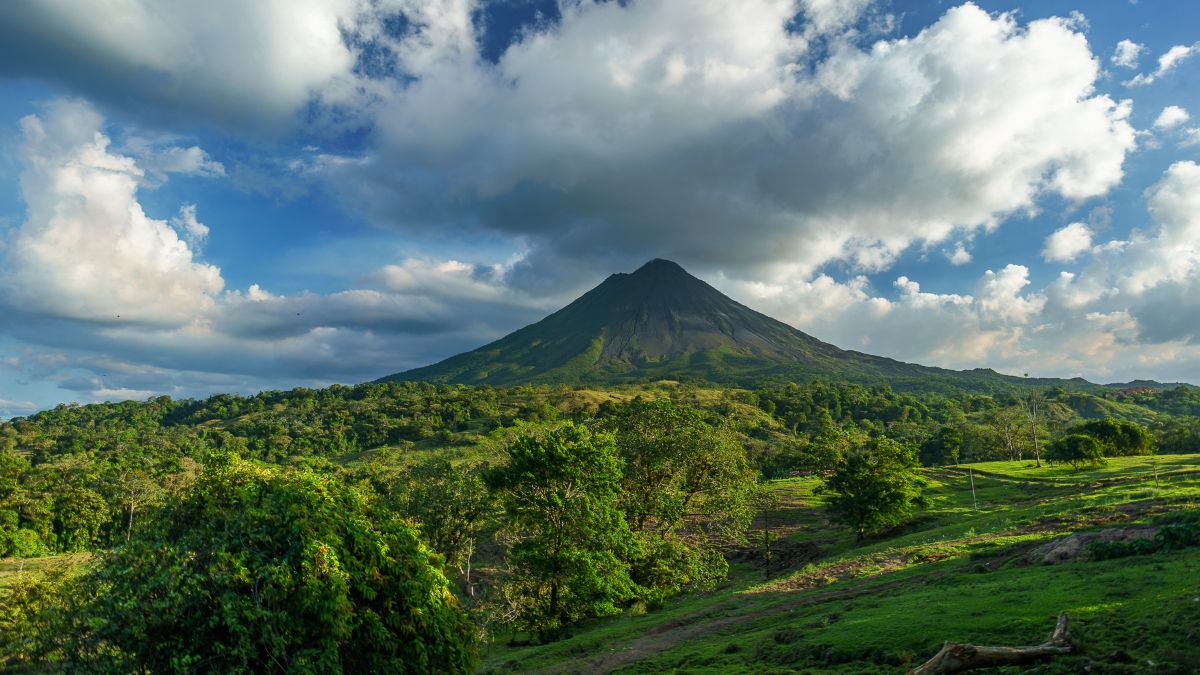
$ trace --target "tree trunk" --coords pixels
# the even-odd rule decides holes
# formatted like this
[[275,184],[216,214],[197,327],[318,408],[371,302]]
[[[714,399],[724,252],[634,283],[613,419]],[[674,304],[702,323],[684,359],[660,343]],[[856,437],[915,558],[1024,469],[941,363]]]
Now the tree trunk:
[[772,551],[771,546],[771,534],[768,519],[768,512],[764,508],[763,515],[763,538],[765,557],[765,578],[769,580],[771,577]]
[[1024,664],[1071,652],[1072,647],[1068,627],[1068,616],[1064,613],[1059,616],[1055,629],[1048,641],[1040,645],[1027,647],[981,646],[947,642],[935,656],[925,663],[910,671],[908,675],[942,675],[965,672],[972,669]]

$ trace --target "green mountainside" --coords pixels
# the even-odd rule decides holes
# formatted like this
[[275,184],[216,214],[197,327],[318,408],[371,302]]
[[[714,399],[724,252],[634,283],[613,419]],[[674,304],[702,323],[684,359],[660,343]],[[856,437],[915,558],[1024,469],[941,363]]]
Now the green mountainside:
[[808,381],[825,376],[863,384],[886,383],[898,389],[984,391],[1024,384],[1076,388],[1099,388],[1085,380],[1025,379],[1003,375],[989,369],[957,371],[928,367],[838,348],[736,302],[671,261],[655,259],[631,274],[617,273],[551,316],[482,347],[431,365],[384,377],[380,381],[428,381],[438,383],[508,385],[530,383],[608,384],[647,382],[661,379],[700,380],[728,385],[751,386],[777,381]]

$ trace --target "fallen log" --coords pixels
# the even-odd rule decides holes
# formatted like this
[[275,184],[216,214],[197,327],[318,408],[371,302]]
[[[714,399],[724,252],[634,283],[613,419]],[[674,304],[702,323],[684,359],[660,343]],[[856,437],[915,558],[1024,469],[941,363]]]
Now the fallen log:
[[925,663],[910,671],[908,675],[945,675],[964,672],[979,668],[1024,664],[1063,654],[1069,653],[1072,648],[1068,627],[1068,616],[1064,613],[1058,617],[1056,627],[1048,641],[1040,645],[1027,647],[982,646],[968,644],[947,642],[935,656]]

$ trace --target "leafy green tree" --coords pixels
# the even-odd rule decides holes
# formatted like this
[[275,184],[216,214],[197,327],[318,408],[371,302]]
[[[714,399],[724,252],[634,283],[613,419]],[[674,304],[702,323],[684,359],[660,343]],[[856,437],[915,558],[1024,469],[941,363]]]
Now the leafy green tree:
[[1023,451],[1024,435],[1022,431],[1023,414],[1020,408],[1014,405],[1002,405],[992,410],[987,417],[988,424],[991,429],[996,440],[1009,460],[1016,461],[1022,459]]
[[914,509],[926,504],[921,491],[925,483],[916,475],[916,459],[912,450],[887,437],[878,437],[846,454],[836,465],[833,472],[825,481],[821,491],[828,495],[829,508],[835,520],[853,529],[861,540],[868,534],[905,522]]
[[55,528],[57,532],[60,550],[70,552],[89,550],[99,541],[102,528],[111,521],[109,507],[103,496],[88,488],[80,487],[71,487],[65,491],[56,499],[54,507],[55,519]]
[[186,494],[149,515],[125,545],[102,557],[97,570],[81,579],[78,593],[90,599],[69,634],[74,642],[66,652],[75,665],[90,669],[127,672],[465,672],[471,668],[471,628],[430,552],[412,529],[397,517],[372,513],[366,496],[330,477],[306,469],[272,470],[225,455],[212,459]]
[[435,458],[415,465],[409,474],[405,500],[408,513],[418,520],[424,540],[462,575],[469,592],[471,588],[471,562],[479,537],[496,519],[498,506],[483,479],[484,466],[473,464],[456,466],[443,459]]
[[1089,421],[1077,427],[1074,431],[1092,436],[1102,444],[1105,456],[1115,456],[1148,455],[1155,452],[1155,438],[1149,430],[1134,422],[1112,417]]
[[1106,464],[1104,449],[1104,445],[1094,437],[1088,434],[1074,433],[1056,439],[1047,449],[1047,460],[1053,463],[1067,463],[1077,470],[1083,465],[1100,466]]
[[866,438],[862,431],[844,428],[835,423],[827,409],[821,408],[814,413],[814,419],[810,423],[812,442],[810,449],[813,459],[813,469],[827,470],[837,465],[854,446]]
[[727,574],[728,565],[716,546],[723,540],[743,540],[753,514],[752,497],[758,480],[742,446],[724,430],[711,426],[696,409],[664,399],[638,399],[617,408],[607,422],[614,431],[624,466],[620,504],[631,529],[643,544],[640,557],[632,561],[632,576],[639,584],[662,595],[690,587],[708,589]]
[[942,466],[958,463],[963,442],[963,434],[960,426],[943,426],[932,436],[922,443],[919,454],[921,463],[927,466]]
[[595,433],[569,421],[555,426],[525,429],[507,448],[509,462],[489,472],[489,483],[499,491],[507,516],[506,528],[513,541],[508,557],[508,572],[503,591],[505,603],[503,618],[519,629],[538,631],[544,639],[564,626],[583,617],[607,615],[619,611],[618,605],[636,593],[626,560],[632,555],[633,538],[617,503],[623,466],[610,433]]

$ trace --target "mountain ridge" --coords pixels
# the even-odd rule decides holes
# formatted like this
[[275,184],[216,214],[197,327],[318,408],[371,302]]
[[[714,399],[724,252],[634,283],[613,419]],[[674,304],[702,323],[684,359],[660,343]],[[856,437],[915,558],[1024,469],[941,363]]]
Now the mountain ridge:
[[441,383],[511,385],[531,383],[604,384],[636,383],[664,379],[699,379],[726,385],[753,386],[774,380],[805,381],[825,377],[861,383],[889,384],[897,388],[986,390],[1019,384],[1060,385],[1076,388],[1101,388],[1083,379],[1025,379],[985,369],[957,371],[921,365],[836,347],[735,301],[671,261],[657,257],[631,273],[615,273],[568,305],[540,320],[481,347],[423,367],[386,376],[377,381],[423,380]]

